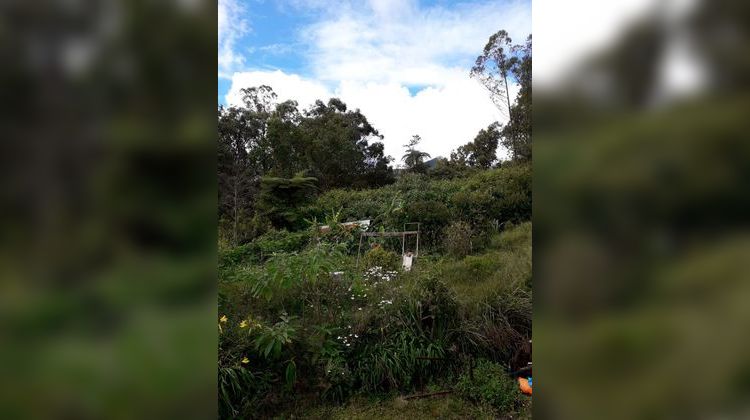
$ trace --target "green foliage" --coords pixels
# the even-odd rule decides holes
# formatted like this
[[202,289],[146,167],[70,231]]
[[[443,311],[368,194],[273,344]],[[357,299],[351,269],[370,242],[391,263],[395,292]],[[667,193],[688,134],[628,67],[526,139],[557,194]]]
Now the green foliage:
[[[277,102],[277,96],[268,85],[241,89],[244,104],[240,107],[218,108],[218,155],[217,160],[219,236],[230,245],[237,245],[251,240],[263,232],[265,223],[270,220],[275,228],[300,229],[302,221],[294,210],[300,201],[281,198],[282,192],[274,191],[264,206],[259,202],[268,188],[290,187],[278,181],[298,178],[297,174],[316,178],[321,189],[378,187],[395,182],[394,173],[382,142],[370,140],[382,137],[359,110],[350,111],[340,99],[332,98],[326,103],[319,101],[308,111],[300,112],[296,101]],[[262,178],[268,178],[267,185],[264,189]]]
[[[530,333],[531,317],[530,266],[530,223],[512,227],[513,214],[523,215],[524,206],[513,197],[514,188],[527,188],[531,169],[523,165],[509,165],[475,174],[468,179],[438,180],[419,174],[406,174],[395,184],[375,190],[347,191],[333,189],[299,211],[306,215],[310,228],[296,232],[272,230],[243,246],[222,251],[220,307],[232,320],[221,335],[222,366],[235,366],[243,356],[249,357],[254,374],[271,378],[258,408],[268,415],[299,392],[319,400],[342,402],[362,392],[411,392],[432,383],[453,383],[455,370],[466,357],[483,357],[506,364]],[[372,218],[378,229],[402,229],[405,222],[423,217],[423,241],[433,247],[409,273],[392,272],[400,263],[398,255],[388,250],[389,243],[363,255],[359,269],[355,269],[356,257],[351,251],[352,239],[359,235],[340,226],[338,222],[369,217],[358,212],[368,209],[377,213]],[[489,237],[481,254],[459,258],[441,258],[442,242],[431,244],[429,232],[449,232],[451,225]],[[238,320],[253,313],[253,329],[240,329]],[[273,323],[283,310],[291,319]],[[316,220],[321,220],[331,228],[322,233]],[[496,216],[505,217],[493,224],[489,222]],[[468,218],[484,217],[483,224]],[[236,409],[240,400],[231,400]],[[374,271],[366,266],[385,268]],[[503,233],[495,232],[504,225]]]
[[311,173],[320,179],[320,184],[323,189],[354,187],[377,187],[393,182],[393,170],[388,165],[392,159],[384,155],[384,145],[380,142],[369,143],[369,138],[383,138],[359,110],[347,110],[347,105],[337,98],[331,98],[328,103],[318,100],[299,125],[304,134],[307,161]]
[[407,145],[403,146],[407,148],[405,153],[402,158],[407,170],[407,171],[417,173],[426,173],[427,167],[424,162],[424,158],[431,157],[428,153],[417,150],[416,147],[422,140],[419,135],[414,135]]
[[261,372],[255,374],[250,370],[242,366],[220,366],[218,370],[218,382],[219,418],[235,418],[250,409],[257,407],[259,401],[262,397],[271,387],[271,380],[270,375]]
[[293,318],[283,313],[280,321],[269,327],[263,327],[259,334],[255,340],[254,345],[256,349],[263,357],[271,359],[277,359],[281,354],[283,347],[290,344],[295,337],[296,330],[290,323]]
[[502,126],[498,123],[494,122],[485,129],[481,129],[473,141],[458,148],[451,154],[451,162],[454,166],[465,167],[473,167],[489,169],[497,159],[496,154],[499,140],[501,136],[501,131]]
[[356,253],[361,231],[360,226],[343,226],[342,211],[340,210],[327,212],[324,219],[325,230],[317,223],[317,219],[308,220],[311,231],[316,241],[339,246],[348,254]]
[[451,223],[445,230],[443,234],[444,238],[443,243],[444,248],[447,253],[452,256],[461,258],[466,256],[472,252],[472,230],[468,223],[459,221]]
[[[490,93],[490,97],[500,111],[509,117],[509,121],[500,131],[501,142],[511,154],[512,160],[517,161],[531,161],[531,83],[532,55],[531,34],[527,38],[525,43],[521,45],[513,45],[507,31],[501,30],[490,37],[481,55],[477,57],[475,64],[471,70],[471,76],[479,80]],[[521,87],[518,97],[511,101],[508,81],[508,77],[516,79]],[[493,133],[492,137],[497,138]]]
[[477,172],[467,178],[447,180],[438,180],[415,174],[405,174],[395,184],[374,190],[334,190],[326,192],[304,210],[308,218],[323,218],[332,208],[340,210],[340,217],[344,220],[372,219],[374,224],[383,226],[388,230],[401,230],[406,222],[420,222],[422,231],[420,247],[431,248],[442,246],[442,232],[452,221],[463,221],[470,224],[478,239],[490,234],[499,226],[509,221],[515,223],[529,220],[531,216],[531,166],[527,164],[509,164],[500,168]]
[[[517,390],[510,386],[498,362],[508,362],[519,344],[529,339],[531,324],[530,256],[531,168],[520,146],[530,106],[526,76],[530,76],[530,48],[513,47],[506,34],[491,38],[475,76],[512,75],[523,84],[519,101],[513,104],[505,96],[510,125],[493,124],[483,130],[450,161],[443,159],[428,171],[418,135],[410,141],[403,159],[407,167],[396,182],[382,143],[369,140],[382,137],[360,112],[351,110],[340,100],[319,101],[302,113],[294,101],[278,103],[270,86],[242,89],[244,107],[219,111],[220,313],[229,315],[219,320],[219,381],[220,417],[229,418],[277,416],[282,405],[306,401],[342,402],[363,393],[442,389],[455,382],[462,361],[479,357],[489,358],[459,380],[459,391],[481,403],[480,415],[508,414],[516,405]],[[420,262],[409,272],[400,273],[399,238],[378,238],[357,267],[358,229],[341,226],[341,222],[370,219],[372,230],[397,231],[414,222],[420,223]],[[511,150],[515,160],[492,170],[499,141]],[[414,243],[407,243],[406,248],[414,252]]]
[[418,358],[423,357],[440,358],[445,355],[445,349],[438,343],[431,342],[420,336],[406,330],[401,330],[382,339],[376,340],[366,345],[354,360],[354,373],[359,383],[365,390],[374,391],[380,391],[393,388],[398,389],[406,389],[418,381],[427,381],[435,372],[435,362]]
[[296,252],[300,251],[309,243],[310,237],[309,233],[304,231],[298,232],[290,232],[283,230],[272,230],[253,241],[259,251],[264,255],[268,255],[281,252]]
[[317,190],[316,186],[317,178],[298,176],[290,179],[266,177],[261,179],[260,194],[258,201],[258,208],[263,216],[269,219],[272,225],[277,228],[298,229],[302,227],[303,218],[299,211],[299,207],[303,206],[312,200]]
[[[483,420],[491,420],[499,417],[488,407],[478,405],[454,395],[443,395],[437,398],[421,398],[408,401],[399,396],[392,396],[376,399],[366,396],[354,397],[343,406],[320,406],[312,409],[299,407],[294,411],[296,418],[340,420],[363,420],[367,419],[398,420],[402,419],[419,420],[464,420],[468,419]],[[523,417],[514,413],[513,419],[531,419],[530,413]]]
[[340,249],[332,246],[316,246],[299,253],[283,253],[275,254],[268,260],[264,272],[250,278],[250,289],[253,297],[269,300],[274,297],[278,298],[283,297],[284,291],[305,283],[315,283],[322,278],[328,278],[336,263],[342,256]]
[[397,270],[400,266],[400,259],[398,255],[379,246],[376,246],[365,253],[362,259],[363,267],[367,268],[376,267],[380,267],[385,270]]
[[265,234],[246,244],[227,249],[221,249],[219,252],[219,271],[221,272],[241,264],[254,264],[263,261],[275,253],[288,253],[301,251],[310,241],[310,233],[305,231],[297,232],[288,232],[284,230],[271,230]]
[[518,385],[514,379],[508,376],[502,365],[484,359],[480,359],[470,373],[465,373],[461,375],[455,389],[463,397],[467,399],[489,405],[501,413],[512,411],[519,405],[521,398],[521,394],[518,388]]

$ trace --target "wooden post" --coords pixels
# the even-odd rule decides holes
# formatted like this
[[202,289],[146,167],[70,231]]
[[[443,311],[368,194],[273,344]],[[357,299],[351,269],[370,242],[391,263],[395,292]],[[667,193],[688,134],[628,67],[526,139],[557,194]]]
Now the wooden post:
[[356,264],[356,268],[358,268],[360,258],[362,242],[364,236],[361,232],[360,237],[358,251],[357,261]]
[[420,229],[420,225],[421,224],[417,223],[417,229],[416,248],[415,257],[418,257],[419,255],[419,245]]

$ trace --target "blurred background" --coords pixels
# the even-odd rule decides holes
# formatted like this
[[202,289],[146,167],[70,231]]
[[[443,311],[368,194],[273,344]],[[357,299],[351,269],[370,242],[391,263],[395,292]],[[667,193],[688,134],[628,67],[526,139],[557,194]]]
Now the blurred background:
[[216,416],[216,298],[215,63],[217,51],[216,3],[202,0],[156,1],[10,0],[0,3],[0,149],[0,209],[0,419],[41,418],[211,418]]
[[750,91],[750,2],[733,0],[689,1],[533,1],[535,57],[534,74],[534,271],[535,417],[569,419],[706,419],[750,418],[750,233],[747,222],[750,211]]

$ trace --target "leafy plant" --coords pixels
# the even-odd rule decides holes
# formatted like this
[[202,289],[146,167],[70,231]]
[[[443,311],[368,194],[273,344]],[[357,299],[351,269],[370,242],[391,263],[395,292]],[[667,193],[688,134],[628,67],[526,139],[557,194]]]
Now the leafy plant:
[[269,373],[265,372],[254,373],[242,366],[226,366],[218,368],[219,418],[236,418],[253,406],[258,404],[258,400],[271,388],[271,378]]
[[272,359],[278,358],[281,354],[283,346],[287,345],[292,342],[296,331],[294,327],[290,325],[291,317],[283,314],[280,321],[270,327],[264,327],[254,342],[255,347],[264,357]]
[[444,231],[444,239],[443,244],[446,252],[452,256],[461,258],[466,256],[472,252],[473,245],[472,242],[472,231],[471,227],[467,222],[458,221],[450,224]]
[[298,253],[281,253],[273,255],[266,264],[264,272],[255,277],[251,278],[251,292],[254,297],[262,297],[268,300],[281,291],[289,289],[305,282],[315,282],[323,276],[328,276],[337,261],[343,256],[340,248],[333,246],[322,244]]
[[442,358],[445,354],[444,346],[437,342],[432,342],[407,330],[401,330],[383,339],[375,340],[364,347],[354,360],[354,370],[358,381],[364,389],[372,391],[386,390],[391,388],[404,389],[412,385],[418,380],[425,382],[435,373],[435,363],[433,359]]
[[506,413],[516,408],[520,401],[520,392],[517,384],[513,378],[509,377],[501,365],[485,359],[480,359],[472,370],[461,375],[455,389],[463,397],[472,401],[478,402],[489,405],[501,413]]
[[396,270],[400,265],[399,256],[394,252],[386,250],[381,246],[378,245],[368,251],[365,254],[363,258],[363,266],[366,268],[379,267],[385,270]]

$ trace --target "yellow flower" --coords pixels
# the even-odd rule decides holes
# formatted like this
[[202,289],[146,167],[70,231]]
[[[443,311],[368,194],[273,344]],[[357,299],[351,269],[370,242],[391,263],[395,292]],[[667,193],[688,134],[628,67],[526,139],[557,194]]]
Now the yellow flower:
[[243,359],[241,361],[242,364],[245,364],[249,363],[249,359],[247,357],[243,357]]
[[228,320],[228,319],[226,315],[222,315],[222,317],[218,320],[222,323],[226,323]]
[[246,320],[242,320],[240,324],[239,323],[239,328],[244,328],[248,327],[248,324]]

